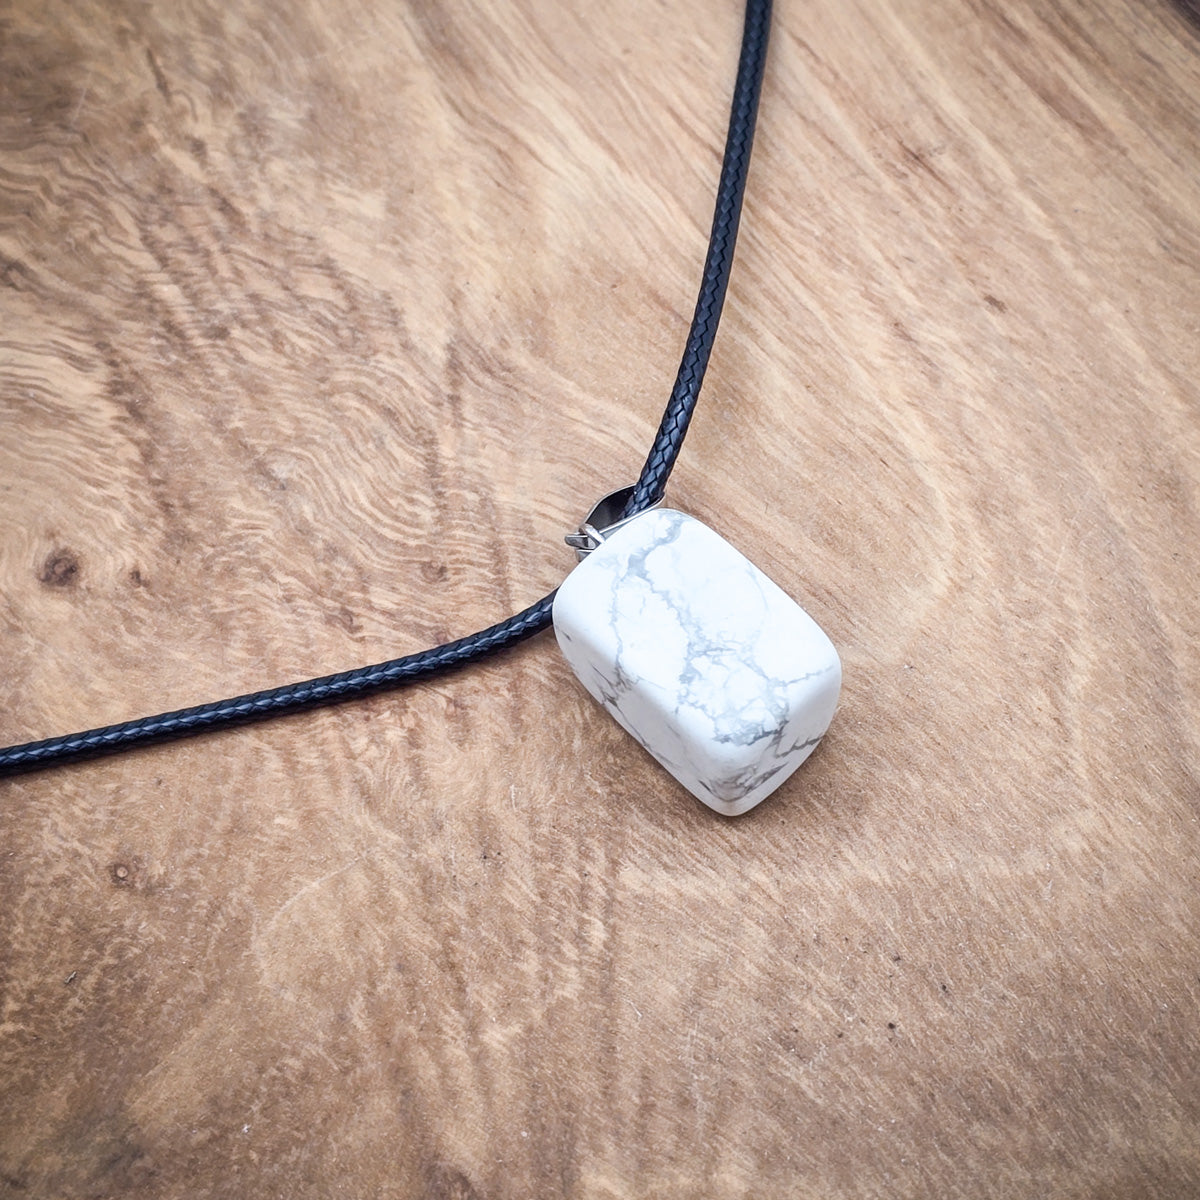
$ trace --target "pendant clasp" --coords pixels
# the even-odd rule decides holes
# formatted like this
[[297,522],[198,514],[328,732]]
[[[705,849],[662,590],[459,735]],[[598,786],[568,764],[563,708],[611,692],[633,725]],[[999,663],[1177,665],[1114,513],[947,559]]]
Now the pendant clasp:
[[564,541],[575,550],[578,559],[581,563],[586,556],[601,545],[608,535],[642,513],[658,507],[663,503],[663,496],[646,508],[625,518],[621,516],[637,485],[628,485],[606,495],[595,504],[576,532],[566,535]]

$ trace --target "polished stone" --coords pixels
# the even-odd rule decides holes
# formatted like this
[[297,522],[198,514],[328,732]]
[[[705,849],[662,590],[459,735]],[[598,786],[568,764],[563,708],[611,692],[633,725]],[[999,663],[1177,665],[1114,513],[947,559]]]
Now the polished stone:
[[802,608],[732,546],[703,523],[677,511],[662,509],[644,513],[612,533],[573,570],[557,593],[553,610],[554,629],[562,651],[584,686],[641,745],[698,798],[718,812],[732,816],[747,811],[779,787],[812,752],[830,724],[840,691],[841,663],[830,640]]

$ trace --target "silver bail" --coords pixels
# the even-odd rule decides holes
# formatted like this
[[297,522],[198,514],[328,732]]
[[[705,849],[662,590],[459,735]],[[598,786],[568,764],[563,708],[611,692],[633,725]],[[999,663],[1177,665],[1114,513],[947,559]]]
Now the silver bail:
[[644,512],[660,506],[664,502],[661,496],[652,504],[628,517],[622,518],[625,507],[636,488],[636,484],[623,487],[606,495],[595,504],[576,532],[566,535],[564,541],[575,550],[578,559],[581,563],[588,554],[599,547],[610,534]]

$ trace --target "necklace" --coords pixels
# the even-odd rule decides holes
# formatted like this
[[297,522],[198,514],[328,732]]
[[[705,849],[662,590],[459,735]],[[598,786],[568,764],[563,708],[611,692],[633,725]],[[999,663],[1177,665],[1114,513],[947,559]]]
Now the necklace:
[[729,279],[751,151],[770,28],[770,0],[747,0],[740,55],[710,238],[697,303],[673,391],[638,482],[605,497],[567,540],[582,560],[559,589],[509,619],[447,644],[368,667],[75,734],[0,749],[0,775],[36,769],[350,699],[450,670],[514,645],[553,624],[559,645],[583,685],[673,775],[708,806],[729,815],[746,811],[782,783],[815,747],[832,718],[840,683],[840,664],[831,643],[800,607],[718,535],[691,517],[659,506],[693,414],[710,356]]

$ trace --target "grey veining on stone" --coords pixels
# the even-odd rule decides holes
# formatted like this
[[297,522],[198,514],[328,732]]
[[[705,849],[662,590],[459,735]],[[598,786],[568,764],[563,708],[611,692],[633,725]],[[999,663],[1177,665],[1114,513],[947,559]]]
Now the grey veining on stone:
[[802,608],[720,536],[692,517],[667,509],[645,513],[612,535],[568,576],[554,602],[554,626],[562,651],[585,687],[639,743],[699,799],[727,816],[746,811],[786,780],[816,746],[832,718],[840,688],[841,664],[830,641]]

